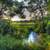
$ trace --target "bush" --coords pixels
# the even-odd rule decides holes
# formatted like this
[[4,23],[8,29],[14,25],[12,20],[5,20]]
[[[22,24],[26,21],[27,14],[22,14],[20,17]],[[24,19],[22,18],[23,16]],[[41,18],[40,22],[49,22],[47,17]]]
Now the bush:
[[21,39],[27,37],[27,36],[29,33],[29,29],[32,28],[32,24],[30,25],[29,25],[26,23],[23,24],[22,22],[17,23],[19,22],[15,22],[4,20],[0,20],[0,34],[4,35],[8,34],[16,38]]
[[47,33],[50,34],[50,21],[48,21],[47,28]]

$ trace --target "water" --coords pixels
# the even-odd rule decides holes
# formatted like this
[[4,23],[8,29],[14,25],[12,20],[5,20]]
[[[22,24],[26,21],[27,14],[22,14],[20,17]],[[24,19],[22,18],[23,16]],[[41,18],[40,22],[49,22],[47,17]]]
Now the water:
[[27,39],[23,39],[23,45],[27,44],[25,45],[27,45],[31,43],[36,43],[38,38],[38,37],[37,33],[36,33],[32,31],[31,31]]
[[37,33],[36,33],[32,31],[29,35],[28,40],[28,42],[30,42],[34,43],[36,41],[37,37]]

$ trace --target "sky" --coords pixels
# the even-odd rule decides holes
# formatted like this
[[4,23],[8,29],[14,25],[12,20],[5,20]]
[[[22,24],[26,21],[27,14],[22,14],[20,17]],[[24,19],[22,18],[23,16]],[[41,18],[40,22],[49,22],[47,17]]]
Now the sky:
[[[19,2],[25,1],[23,0],[16,0]],[[28,3],[30,0],[27,0]]]
[[21,2],[25,0],[14,0],[12,1],[16,1]]
[[23,0],[18,0],[18,2],[21,2],[25,0]]

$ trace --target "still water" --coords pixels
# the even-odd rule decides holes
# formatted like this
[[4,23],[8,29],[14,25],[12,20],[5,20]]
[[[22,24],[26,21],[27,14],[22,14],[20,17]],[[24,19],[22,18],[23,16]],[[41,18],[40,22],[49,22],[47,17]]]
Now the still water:
[[28,42],[32,42],[32,43],[36,41],[37,39],[37,33],[36,33],[32,31],[29,35],[28,40]]
[[23,44],[27,44],[27,45],[31,43],[36,43],[38,38],[38,34],[35,32],[31,31],[29,35],[28,34],[28,38],[23,40]]

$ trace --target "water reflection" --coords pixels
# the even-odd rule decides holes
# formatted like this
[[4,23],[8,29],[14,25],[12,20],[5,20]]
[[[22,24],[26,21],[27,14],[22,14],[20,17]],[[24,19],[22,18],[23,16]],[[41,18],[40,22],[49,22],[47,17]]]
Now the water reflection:
[[37,39],[37,33],[36,33],[32,31],[29,35],[28,40],[29,44],[30,42],[34,43]]
[[26,45],[24,44],[29,45],[31,43],[36,43],[38,38],[38,34],[35,32],[31,31],[28,37],[29,38],[23,39],[23,45]]

